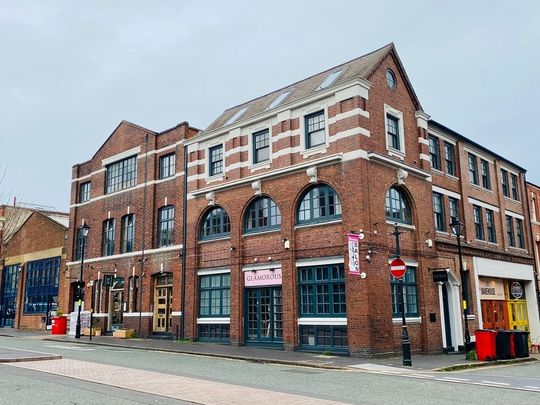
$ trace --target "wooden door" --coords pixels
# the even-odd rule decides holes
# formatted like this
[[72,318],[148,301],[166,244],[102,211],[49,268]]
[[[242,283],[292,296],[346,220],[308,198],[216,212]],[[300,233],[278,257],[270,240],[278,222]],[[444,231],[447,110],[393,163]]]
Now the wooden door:
[[481,301],[483,324],[483,329],[509,329],[506,301],[490,300]]
[[165,287],[159,286],[155,288],[154,307],[154,332],[162,333],[170,331],[171,323],[172,297],[172,287],[165,286]]

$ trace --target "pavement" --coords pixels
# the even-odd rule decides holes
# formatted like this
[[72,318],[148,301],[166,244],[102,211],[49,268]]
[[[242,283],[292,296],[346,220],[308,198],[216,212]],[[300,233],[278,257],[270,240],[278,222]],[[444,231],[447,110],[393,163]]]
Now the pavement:
[[[412,353],[412,367],[402,367],[402,356],[384,357],[360,358],[344,356],[337,356],[297,351],[288,351],[248,346],[238,346],[210,343],[156,339],[120,339],[109,336],[93,336],[91,342],[88,336],[83,336],[79,339],[66,335],[51,335],[49,331],[33,331],[3,328],[0,331],[0,336],[28,339],[39,339],[58,342],[117,347],[133,349],[178,353],[240,360],[245,361],[339,370],[350,369],[362,369],[372,371],[397,370],[442,371],[464,369],[478,367],[504,365],[511,363],[533,361],[540,360],[540,355],[532,354],[527,358],[489,362],[470,360],[466,360],[464,354],[420,354]],[[2,354],[4,349],[0,349],[0,362],[19,358],[25,360],[12,360],[10,361],[46,360],[50,354],[33,352],[7,353]]]

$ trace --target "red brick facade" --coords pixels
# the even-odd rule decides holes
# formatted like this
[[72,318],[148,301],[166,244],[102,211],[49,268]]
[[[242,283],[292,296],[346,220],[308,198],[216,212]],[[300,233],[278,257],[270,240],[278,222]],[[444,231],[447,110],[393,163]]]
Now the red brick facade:
[[[182,241],[183,151],[182,142],[197,132],[185,122],[169,130],[157,133],[123,121],[91,160],[73,167],[72,194],[70,216],[73,225],[70,229],[67,250],[69,277],[73,283],[79,278],[80,264],[75,255],[77,228],[84,223],[90,226],[82,279],[86,282],[85,296],[94,298],[86,301],[84,309],[94,308],[97,326],[107,331],[113,328],[112,314],[114,305],[122,315],[114,321],[114,327],[137,328],[141,322],[141,335],[146,336],[153,330],[154,292],[158,278],[162,275],[167,286],[175,293],[167,298],[172,301],[166,312],[167,324],[164,329],[168,332],[175,330],[179,320],[180,303],[179,296]],[[136,155],[136,186],[111,193],[105,193],[107,159],[116,156],[112,162]],[[174,207],[174,228],[172,242],[160,247],[157,238],[158,214],[159,208]],[[132,252],[121,252],[122,218],[130,214],[134,215],[135,231]],[[113,253],[108,256],[102,255],[102,242],[103,222],[109,219],[115,219],[115,235]],[[175,154],[175,168],[169,177],[160,180],[160,157]],[[90,200],[80,203],[79,185],[89,181],[91,185]],[[70,291],[70,310],[73,310],[74,285]],[[141,263],[143,247],[143,225],[145,258],[143,267]],[[122,292],[113,297],[112,287]],[[142,290],[139,282],[142,269],[143,276]],[[146,174],[146,203],[145,198],[145,170]],[[166,280],[168,274],[173,276]],[[142,296],[142,307],[139,302]]]
[[[144,264],[141,334],[146,335],[159,329],[155,319],[158,314],[157,275],[172,274],[172,322],[167,331],[173,333],[183,308],[184,334],[187,338],[228,341],[232,344],[274,345],[288,349],[345,351],[357,356],[400,351],[401,321],[393,298],[388,262],[397,253],[393,227],[399,221],[401,256],[409,267],[407,310],[412,350],[427,352],[459,349],[463,344],[463,323],[456,239],[449,228],[452,197],[464,228],[463,246],[464,270],[469,280],[469,331],[481,326],[485,297],[480,297],[480,284],[493,281],[508,288],[512,279],[520,284],[526,293],[531,332],[538,333],[538,308],[530,287],[533,283],[533,257],[523,169],[436,122],[424,113],[392,44],[366,56],[227,111],[201,133],[185,124],[160,134],[123,122],[91,160],[73,168],[70,244],[67,249],[71,279],[76,280],[79,262],[75,260],[76,228],[84,222],[91,226],[85,270],[86,294],[107,274],[126,280],[120,302],[124,309],[122,325],[137,328],[139,310],[130,312],[128,277],[140,275],[144,162],[148,150],[146,249],[151,249]],[[113,256],[102,257],[102,225],[107,218],[119,220],[128,213],[136,213],[134,253],[119,254],[120,226],[117,221]],[[108,164],[137,155],[137,185],[112,194],[103,194]],[[174,244],[162,250],[155,246],[158,208],[174,204]],[[360,270],[366,277],[349,274],[347,233],[361,234]],[[176,151],[176,175],[173,179],[157,181],[159,155]],[[404,220],[393,219],[386,208],[392,188],[405,200]],[[256,162],[255,134],[268,131],[268,160]],[[270,209],[249,210],[264,197],[279,209],[279,223],[268,227]],[[187,223],[182,223],[184,147],[187,155]],[[323,122],[316,135],[324,138],[314,147],[309,146],[313,113]],[[91,180],[92,194],[89,202],[78,203],[80,183]],[[478,186],[470,183],[469,153],[477,160]],[[432,169],[430,142],[439,144],[440,167]],[[92,303],[101,318],[111,317],[112,298],[99,309]],[[441,200],[439,224],[434,221],[434,192]],[[448,281],[433,282],[433,271],[448,272]],[[300,207],[311,215],[320,215],[317,220],[301,221]],[[246,228],[252,214],[264,231]],[[327,194],[302,202],[314,188]],[[182,261],[185,260],[185,297],[181,296]],[[454,151],[452,163],[446,164],[446,144]],[[322,84],[333,71],[338,79],[326,87]],[[286,94],[282,105],[271,104],[281,93]],[[501,168],[509,179],[503,194]],[[210,216],[224,210],[228,218]],[[331,200],[338,205],[315,207]],[[473,211],[481,215],[476,225]],[[111,293],[111,285],[99,287]],[[181,240],[184,225],[187,237]],[[512,233],[507,229],[511,217]]]
[[[28,329],[45,329],[49,318],[46,309],[53,310],[57,308],[63,311],[63,304],[65,300],[65,265],[66,259],[64,246],[67,229],[67,214],[36,211],[24,208],[0,206],[2,242],[1,253],[2,263],[2,277],[0,281],[2,290],[1,301],[1,326]],[[56,288],[58,293],[54,294],[55,287],[47,290],[51,295],[44,296],[41,291],[29,291],[28,287],[32,288],[33,284],[29,280],[28,272],[32,272],[34,263],[51,261],[50,270],[46,278],[40,269],[38,277],[43,279],[42,284],[57,283]],[[62,218],[62,224],[48,216],[55,218]],[[58,275],[55,281],[54,271]]]

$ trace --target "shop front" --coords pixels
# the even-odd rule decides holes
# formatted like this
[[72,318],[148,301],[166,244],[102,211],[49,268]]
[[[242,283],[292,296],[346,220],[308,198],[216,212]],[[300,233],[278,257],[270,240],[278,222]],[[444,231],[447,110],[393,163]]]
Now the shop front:
[[538,315],[538,306],[536,298],[535,279],[532,265],[527,265],[481,258],[474,257],[474,265],[476,280],[478,307],[480,308],[479,315],[479,325],[485,329],[512,329],[530,331],[530,337],[534,340],[540,336],[540,327]]
[[527,310],[527,302],[524,288],[525,282],[522,280],[516,280],[495,278],[479,277],[479,286],[481,309],[483,323],[483,327],[487,329],[516,329],[529,331],[529,324]]
[[244,268],[245,304],[244,309],[245,315],[244,336],[245,344],[262,345],[283,345],[283,316],[282,283],[282,267],[273,265],[265,268],[257,267]]

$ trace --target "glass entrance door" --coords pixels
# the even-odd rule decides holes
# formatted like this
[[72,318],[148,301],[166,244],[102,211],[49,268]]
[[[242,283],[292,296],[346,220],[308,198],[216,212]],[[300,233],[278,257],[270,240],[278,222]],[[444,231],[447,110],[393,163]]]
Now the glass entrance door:
[[283,339],[282,306],[282,291],[281,287],[265,287],[265,288],[246,289],[246,314],[245,337],[246,343],[282,343]]
[[2,293],[0,305],[1,305],[1,321],[0,326],[10,327],[14,327],[15,312],[15,308],[17,296],[17,291],[19,268],[18,264],[4,267],[2,278]]
[[124,278],[117,278],[113,283],[111,287],[110,294],[109,317],[110,315],[110,329],[114,331],[122,327],[123,319],[124,285]]

